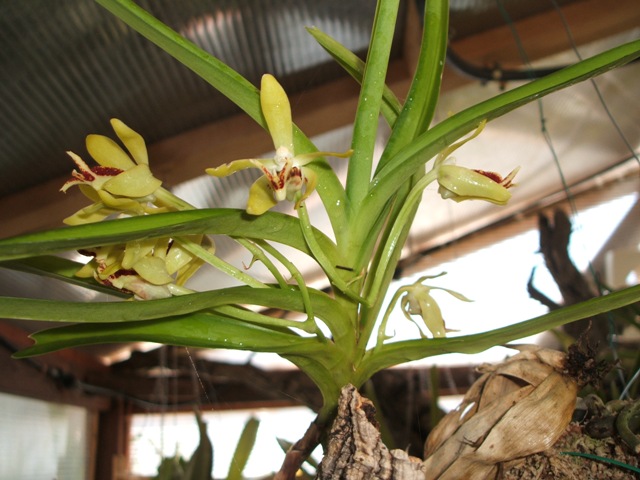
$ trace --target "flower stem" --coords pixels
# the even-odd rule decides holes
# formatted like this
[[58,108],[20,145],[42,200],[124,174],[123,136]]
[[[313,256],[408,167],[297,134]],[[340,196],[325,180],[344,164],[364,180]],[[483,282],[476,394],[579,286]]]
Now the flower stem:
[[160,206],[169,207],[174,210],[180,211],[193,210],[196,208],[190,204],[163,187],[160,187],[154,192],[157,202]]
[[224,261],[201,246],[190,240],[186,239],[183,237],[178,237],[174,239],[179,245],[192,254],[198,257],[224,273],[249,286],[256,288],[268,288],[268,286],[242,271],[236,267]]

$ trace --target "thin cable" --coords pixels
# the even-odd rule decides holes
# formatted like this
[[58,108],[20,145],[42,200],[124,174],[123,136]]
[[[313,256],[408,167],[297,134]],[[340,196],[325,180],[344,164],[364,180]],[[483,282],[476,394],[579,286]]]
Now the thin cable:
[[[550,151],[564,190],[573,216],[578,218],[578,212],[575,203],[574,195],[571,192],[565,177],[555,148],[550,135],[546,127],[546,122],[542,100],[540,98],[537,102],[540,116],[541,132]],[[532,66],[520,37],[510,16],[504,7],[502,0],[496,0],[498,9],[510,30],[517,48],[525,66],[530,70]],[[614,345],[613,341],[615,334],[615,326],[612,315],[609,311],[607,315],[609,331],[609,345],[611,349],[614,361],[618,362],[618,353]],[[568,25],[561,14],[563,26],[575,50],[575,44]],[[592,277],[596,278],[595,270],[590,260],[588,263],[588,269]],[[617,369],[620,381],[625,385],[624,373],[621,369]],[[615,127],[619,130],[619,127],[605,106],[607,112]],[[635,153],[624,137],[621,131],[619,131],[625,142],[629,147],[633,154],[637,158]],[[594,82],[597,92],[601,102],[605,103]],[[599,294],[604,294],[598,286]],[[555,1],[551,0],[553,4],[557,8]],[[581,59],[579,53],[577,58]]]
[[[611,123],[618,134],[620,138],[635,160],[640,166],[640,159],[608,107],[600,89],[592,77],[590,80],[598,99]],[[568,42],[579,61],[583,59],[580,53],[570,28],[562,10],[556,0],[550,0],[559,17],[567,36]],[[610,312],[607,314],[609,327],[609,344],[615,362],[619,362],[619,357],[613,341],[616,333],[615,326],[612,316]],[[618,398],[623,399],[627,395],[631,385],[638,376],[640,370],[636,372],[632,379],[626,383],[622,369],[617,369],[620,380],[625,387]],[[594,279],[596,278],[595,270],[591,262],[588,262],[589,268],[591,274]],[[604,294],[600,282],[595,282],[600,295]]]
[[[569,187],[560,164],[559,159],[546,125],[546,121],[542,99],[538,99],[537,102],[539,112],[541,131],[549,149],[560,178],[563,189],[566,193],[567,197],[572,213],[577,214],[577,210],[575,206],[574,198]],[[502,0],[496,0],[498,8],[502,16],[510,30],[519,53],[528,72],[533,69],[532,65],[524,47],[520,36],[516,29],[514,24],[510,16],[504,7]],[[534,79],[532,76],[530,80]]]
[[[619,136],[633,157],[640,166],[640,158],[628,139],[622,130],[608,107],[598,86],[593,77],[590,81],[605,112]],[[556,0],[550,0],[555,9],[556,10],[566,32],[569,43],[576,56],[579,60],[583,59],[578,49],[571,30],[561,9]]]
[[[193,369],[194,373],[207,401],[207,404],[212,405],[212,403],[204,384],[202,379],[198,371],[195,363],[188,348],[184,347],[188,357]],[[201,403],[197,400],[199,405]],[[198,396],[195,397],[198,398]],[[212,409],[213,411],[213,406]]]

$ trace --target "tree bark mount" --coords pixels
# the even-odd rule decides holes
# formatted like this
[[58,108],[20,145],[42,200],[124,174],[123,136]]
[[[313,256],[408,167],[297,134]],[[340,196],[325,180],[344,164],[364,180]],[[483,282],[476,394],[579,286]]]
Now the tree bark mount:
[[425,476],[421,459],[409,456],[404,450],[389,450],[382,442],[375,416],[375,408],[371,401],[361,396],[353,385],[347,385],[342,389],[338,407],[338,412],[330,433],[327,451],[319,467],[316,479],[322,480],[389,480],[393,479],[412,480],[423,480]]

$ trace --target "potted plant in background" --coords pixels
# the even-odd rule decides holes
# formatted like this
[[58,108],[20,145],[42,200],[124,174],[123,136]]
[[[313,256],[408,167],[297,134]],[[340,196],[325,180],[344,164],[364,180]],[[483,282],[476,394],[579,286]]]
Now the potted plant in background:
[[[398,451],[387,451],[371,425],[369,404],[357,391],[375,372],[394,365],[448,352],[473,353],[639,301],[640,290],[637,286],[523,322],[480,334],[446,337],[447,329],[431,291],[438,288],[437,278],[425,278],[399,289],[389,306],[383,303],[425,187],[435,184],[444,201],[487,201],[501,206],[508,202],[519,168],[503,174],[468,168],[451,162],[451,153],[480,134],[488,122],[542,96],[620,66],[640,56],[640,41],[628,43],[502,94],[432,125],[447,44],[448,1],[427,1],[421,49],[411,88],[403,103],[384,84],[399,1],[379,1],[366,63],[316,28],[308,31],[361,85],[351,148],[345,152],[320,152],[293,123],[287,95],[274,76],[264,74],[259,90],[223,63],[193,45],[129,0],[97,0],[101,5],[191,69],[235,103],[270,134],[276,151],[272,159],[243,159],[207,170],[213,176],[224,177],[246,168],[258,168],[263,174],[251,187],[247,209],[196,209],[164,188],[156,176],[142,136],[119,119],[111,122],[119,143],[105,136],[89,135],[86,148],[97,165],[70,152],[76,170],[62,190],[79,186],[91,204],[64,220],[68,227],[0,240],[0,259],[7,268],[21,268],[28,262],[30,270],[124,297],[127,301],[88,304],[15,298],[0,298],[0,313],[3,317],[73,323],[33,334],[35,344],[16,355],[21,358],[76,346],[106,342],[148,341],[177,345],[277,353],[305,372],[320,389],[324,403],[304,438],[290,449],[278,478],[291,478],[311,449],[324,439],[328,448],[318,476],[330,478],[489,478],[506,462],[550,447],[570,421],[578,388],[586,379],[576,377],[577,348],[569,360],[561,353],[527,347],[506,365],[489,369],[464,401],[478,411],[460,410],[443,422],[426,447],[429,457],[423,462]],[[262,262],[274,278],[267,284],[216,256],[213,235],[227,235],[245,247],[253,261]],[[278,248],[279,243],[309,255],[324,272],[329,292],[309,286],[297,266]],[[198,268],[219,268],[242,285],[194,293],[186,282]],[[388,321],[393,308],[401,308],[407,319],[417,324],[422,335],[412,340],[394,341]],[[319,194],[331,224],[332,232],[320,232],[311,221],[304,200]],[[380,114],[389,125],[392,132],[378,163],[374,165],[374,147]],[[344,186],[324,158],[331,155],[349,163]],[[52,255],[77,249],[91,259],[84,265]],[[297,313],[297,318],[275,318],[261,311],[272,308]],[[464,466],[444,453],[465,444]],[[291,215],[270,211],[278,202],[290,202]],[[509,434],[526,438],[526,445],[514,443]],[[455,297],[466,300],[461,292],[446,290]]]

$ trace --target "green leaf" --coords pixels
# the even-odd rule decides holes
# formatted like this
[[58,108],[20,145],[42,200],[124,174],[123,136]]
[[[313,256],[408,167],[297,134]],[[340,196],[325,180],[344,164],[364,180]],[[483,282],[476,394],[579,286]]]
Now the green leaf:
[[0,263],[0,268],[5,268],[37,275],[63,281],[70,284],[93,290],[97,292],[124,298],[130,298],[131,295],[106,286],[99,283],[92,278],[79,278],[74,275],[84,264],[56,256],[44,255],[18,260],[11,260]]
[[254,447],[260,421],[256,418],[252,417],[246,422],[233,455],[226,480],[243,480],[242,472],[244,471],[250,455]]
[[640,284],[602,297],[596,298],[554,311],[538,317],[509,326],[478,334],[447,338],[421,339],[396,342],[386,344],[368,351],[360,373],[365,379],[377,371],[395,365],[428,357],[448,353],[465,353],[472,354],[481,352],[489,348],[540,333],[563,325],[571,322],[590,317],[626,306],[640,301]]
[[399,151],[374,177],[370,194],[366,198],[362,208],[363,213],[355,221],[354,231],[366,238],[370,233],[369,225],[376,219],[363,218],[371,212],[380,211],[401,185],[408,179],[424,164],[445,148],[476,128],[482,120],[492,120],[546,95],[601,74],[632,61],[640,56],[640,39],[612,49],[542,78],[496,96],[456,114],[436,125]]
[[[146,238],[171,237],[194,234],[217,234],[239,237],[269,240],[290,246],[310,255],[309,249],[301,232],[297,218],[275,212],[269,212],[257,217],[246,214],[243,210],[231,209],[201,209],[188,211],[167,213],[119,219],[84,225],[67,227],[0,240],[0,261],[29,257],[35,254],[48,254],[93,247],[99,245],[118,244],[133,240]],[[338,264],[341,258],[332,242],[323,234],[316,230],[316,236],[326,255]]]
[[137,322],[111,323],[89,323],[58,327],[37,332],[31,335],[36,344],[15,354],[16,359],[48,353],[65,348],[106,343],[116,343],[142,341],[180,346],[206,348],[222,348],[263,352],[288,353],[309,353],[320,350],[322,345],[316,337],[303,338],[292,332],[286,333],[276,330],[250,324],[224,316],[211,313],[194,313],[187,315],[166,317],[162,319]]
[[272,304],[281,303],[272,301],[278,292],[269,291],[266,296],[262,291],[267,289],[253,289],[249,287],[233,287],[231,288],[154,300],[142,301],[108,302],[77,302],[7,297],[0,297],[0,316],[6,318],[41,321],[85,323],[121,323],[145,321],[166,318],[169,311],[174,316],[188,314],[225,305],[232,305],[240,302],[251,303],[251,296],[270,300]]
[[207,434],[207,428],[206,424],[202,418],[200,412],[196,411],[196,420],[198,425],[199,435],[199,443],[187,464],[185,470],[184,475],[180,480],[211,480],[211,474],[213,467],[213,446]]
[[[285,290],[277,288],[255,288],[240,286],[155,300],[115,302],[72,302],[22,298],[0,297],[0,317],[25,320],[40,320],[55,322],[99,323],[109,324],[146,321],[166,318],[169,311],[174,316],[190,314],[223,306],[240,304],[251,305],[297,312],[305,312],[304,303],[299,291],[295,287]],[[348,318],[336,301],[327,295],[316,290],[309,289],[309,296],[315,315],[326,323],[337,340],[351,334],[348,329]]]
[[[307,30],[314,38],[332,57],[338,64],[344,68],[347,73],[359,83],[362,83],[365,69],[365,62],[360,59],[356,54],[352,52],[336,40],[316,27],[308,27]],[[393,126],[402,108],[402,105],[391,89],[385,85],[383,89],[383,102],[381,106],[381,112],[388,124]]]
[[373,157],[383,93],[396,20],[400,0],[380,0],[377,6],[362,85],[358,102],[353,132],[352,148],[354,152],[349,162],[346,185],[346,189],[351,211],[358,211],[361,203],[368,191],[371,178]]
[[420,53],[411,86],[407,95],[405,103],[396,123],[376,170],[382,169],[398,150],[404,146],[428,128],[433,118],[439,97],[442,75],[445,63],[448,37],[449,2],[445,0],[430,0],[425,4],[424,25]]

